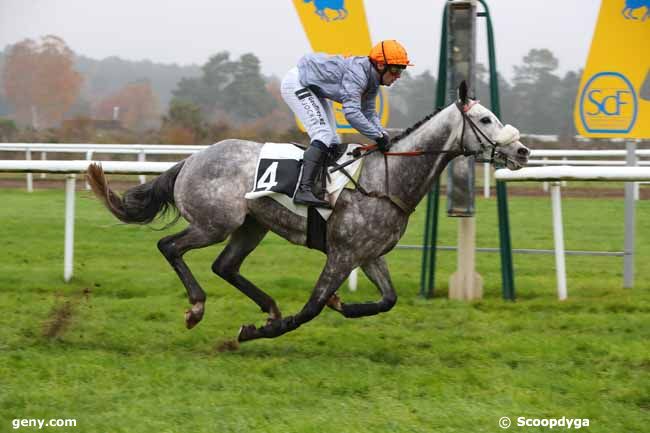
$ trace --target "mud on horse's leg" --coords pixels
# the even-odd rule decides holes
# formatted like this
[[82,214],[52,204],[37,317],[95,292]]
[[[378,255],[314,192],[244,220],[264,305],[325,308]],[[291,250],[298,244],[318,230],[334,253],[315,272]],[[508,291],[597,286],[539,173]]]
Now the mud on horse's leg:
[[238,341],[242,342],[260,338],[274,338],[294,330],[315,317],[322,311],[328,300],[336,291],[343,282],[351,270],[351,267],[337,262],[329,257],[327,263],[317,282],[315,287],[309,300],[304,306],[301,311],[294,316],[288,316],[281,319],[271,321],[264,326],[258,328],[253,325],[245,325],[241,327],[238,337]]

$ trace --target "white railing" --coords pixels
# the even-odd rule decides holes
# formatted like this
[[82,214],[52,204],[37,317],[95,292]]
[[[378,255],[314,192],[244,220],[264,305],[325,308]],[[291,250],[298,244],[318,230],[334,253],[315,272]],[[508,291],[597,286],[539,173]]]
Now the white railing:
[[[93,160],[95,154],[128,154],[137,155],[138,162],[146,162],[146,155],[186,155],[194,153],[204,149],[209,146],[201,145],[173,145],[151,144],[103,144],[81,143],[70,144],[62,143],[0,143],[0,152],[25,152],[25,160],[32,161],[32,152],[40,152],[42,161],[47,160],[47,153],[76,153],[85,155],[85,160],[89,162]],[[27,172],[26,180],[27,188],[29,192],[33,191],[33,177],[31,172]],[[146,180],[145,174],[140,174],[140,182],[144,183]],[[46,172],[41,172],[44,177]]]
[[[82,143],[71,144],[61,143],[0,143],[0,151],[20,151],[25,152],[25,160],[32,160],[32,152],[41,152],[41,160],[47,160],[47,152],[74,153],[85,154],[85,159],[90,162],[96,154],[136,154],[139,162],[145,162],[147,155],[185,155],[197,152],[206,148],[208,146],[196,145],[129,144],[104,144]],[[541,166],[550,165],[625,165],[624,159],[628,152],[622,149],[594,150],[559,149],[539,150],[531,150],[531,158],[529,165]],[[491,174],[492,168],[487,162],[484,166],[484,198],[490,198]],[[621,160],[566,160],[570,158],[592,158],[613,157],[624,158]],[[31,173],[26,174],[27,190],[31,192],[33,188],[33,178]],[[635,151],[637,157],[650,157],[650,149],[644,149]],[[558,141],[551,136],[527,135],[535,139],[545,138],[540,141]],[[650,165],[650,160],[646,161],[638,161],[636,165]],[[141,184],[147,181],[144,174],[139,176]],[[635,185],[635,196],[638,200],[638,185]],[[548,190],[548,183],[543,183],[544,191]]]
[[627,182],[625,188],[625,218],[624,261],[624,288],[632,288],[634,280],[634,231],[635,207],[633,181],[650,181],[650,167],[615,167],[609,166],[587,167],[561,166],[559,167],[533,167],[512,171],[505,169],[496,170],[495,175],[497,180],[509,182],[518,181],[552,181],[551,197],[557,283],[558,299],[563,300],[567,298],[565,255],[561,204],[560,181],[572,180],[591,181],[622,181]]
[[[590,166],[604,166],[629,165],[626,160],[629,156],[628,150],[622,149],[588,150],[566,149],[532,149],[528,166],[549,166],[553,165]],[[484,176],[484,198],[490,198],[491,170],[491,164],[485,163],[483,168]],[[644,157],[650,158],[650,149],[635,149],[634,153],[636,157],[635,165],[640,166],[650,166],[650,160],[639,160]],[[639,198],[639,182],[634,184],[634,196],[637,201]],[[622,158],[617,160],[611,159],[574,159],[570,160],[567,158]],[[548,182],[542,184],[543,191],[548,191]],[[566,186],[566,181],[563,182],[562,186]]]
[[[30,161],[0,160],[0,172],[15,172],[62,173],[67,174],[65,188],[66,203],[65,208],[64,263],[64,281],[69,282],[73,275],[75,199],[76,174],[85,173],[88,166],[92,161]],[[99,162],[106,173],[136,174],[159,174],[171,168],[175,163],[171,162]]]

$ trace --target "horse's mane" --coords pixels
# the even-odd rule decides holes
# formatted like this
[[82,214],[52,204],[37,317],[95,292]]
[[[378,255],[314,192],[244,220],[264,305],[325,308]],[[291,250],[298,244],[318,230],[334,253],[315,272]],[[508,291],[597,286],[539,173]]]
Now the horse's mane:
[[411,134],[414,131],[437,114],[443,109],[441,108],[436,108],[434,112],[428,115],[414,124],[410,127],[405,130],[397,136],[391,139],[391,143],[395,143]]

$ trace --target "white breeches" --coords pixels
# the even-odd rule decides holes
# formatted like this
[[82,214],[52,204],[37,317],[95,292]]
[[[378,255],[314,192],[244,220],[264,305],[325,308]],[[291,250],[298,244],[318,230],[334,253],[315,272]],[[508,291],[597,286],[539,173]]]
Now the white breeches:
[[285,101],[304,126],[309,136],[311,141],[318,140],[330,147],[341,142],[340,138],[336,132],[336,122],[330,101],[324,98],[320,98],[310,89],[300,84],[298,68],[297,67],[290,70],[283,79],[281,85],[281,95]]

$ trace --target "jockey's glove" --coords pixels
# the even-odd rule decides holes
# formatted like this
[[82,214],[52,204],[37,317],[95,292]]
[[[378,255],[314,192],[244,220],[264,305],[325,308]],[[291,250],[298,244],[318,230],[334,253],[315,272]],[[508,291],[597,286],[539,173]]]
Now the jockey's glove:
[[382,136],[376,139],[376,143],[378,148],[381,152],[385,152],[389,150],[390,146],[390,138],[387,133],[383,133]]

